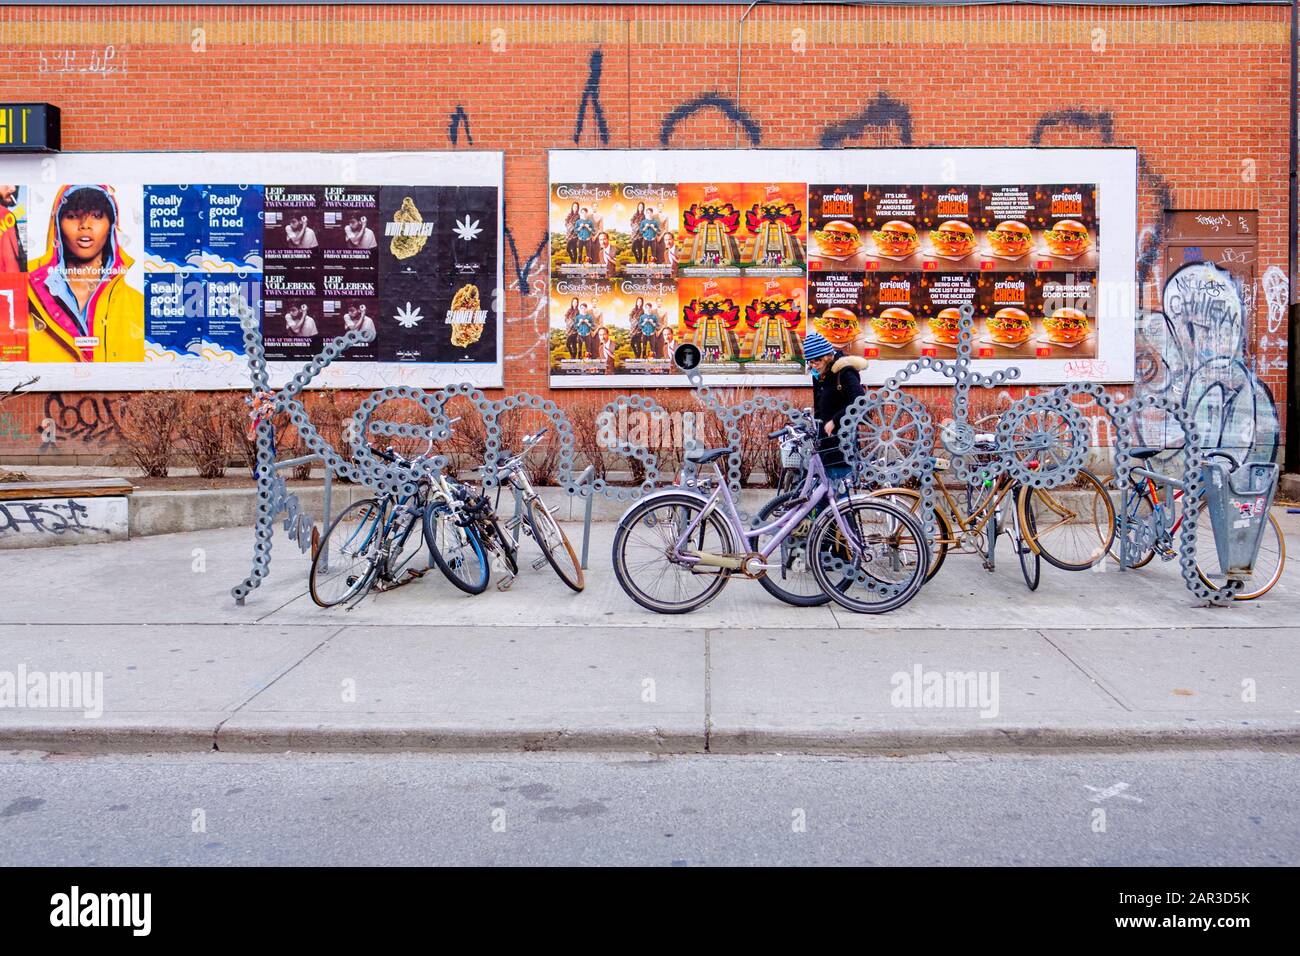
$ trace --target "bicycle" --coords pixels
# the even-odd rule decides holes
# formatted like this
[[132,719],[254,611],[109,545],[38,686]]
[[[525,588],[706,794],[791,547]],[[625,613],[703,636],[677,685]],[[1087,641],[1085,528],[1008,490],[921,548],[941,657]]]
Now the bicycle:
[[[757,580],[783,565],[770,560],[808,519],[804,558],[821,590],[843,608],[864,613],[883,613],[905,605],[924,583],[929,556],[922,527],[911,514],[885,501],[855,494],[837,494],[817,455],[812,456],[796,502],[775,520],[745,528],[718,461],[736,450],[724,447],[687,454],[687,460],[696,466],[712,465],[713,477],[698,480],[695,488],[675,487],[656,492],[630,507],[620,520],[615,533],[611,557],[619,585],[639,606],[663,614],[687,613],[715,599],[734,574]],[[815,435],[815,425],[799,423],[808,439]]]
[[[1036,591],[1041,579],[1041,559],[1065,571],[1087,570],[1104,560],[1115,537],[1114,511],[1100,478],[1082,468],[1070,483],[1051,488],[1035,488],[1018,483],[1005,472],[992,479],[986,473],[973,476],[964,487],[965,508],[961,507],[946,483],[936,481],[941,496],[934,509],[937,533],[930,543],[933,555],[927,579],[934,576],[952,548],[982,555],[984,569],[994,571],[997,540],[1004,531],[1011,540],[1027,587]],[[871,493],[905,506],[914,514],[920,514],[921,492],[906,488],[886,488]],[[997,454],[996,435],[978,432],[973,438],[977,469],[979,459],[992,462]],[[942,471],[944,463],[941,458],[937,470]]]
[[[1161,478],[1159,483],[1169,483],[1172,491],[1162,500],[1157,479],[1146,467],[1130,478],[1129,487],[1122,492],[1120,504],[1129,527],[1133,529],[1139,550],[1138,557],[1127,568],[1134,570],[1146,567],[1158,554],[1164,562],[1178,558],[1177,536],[1181,530],[1185,513],[1176,505],[1185,498],[1186,491],[1168,478]],[[1234,598],[1239,601],[1256,599],[1271,590],[1281,578],[1286,560],[1285,538],[1275,516],[1270,513],[1252,572]],[[1222,572],[1212,518],[1208,507],[1201,507],[1196,526],[1196,570],[1203,583],[1212,588],[1224,588],[1229,577]],[[1167,449],[1156,447],[1136,447],[1129,452],[1134,459],[1145,463]],[[1219,457],[1228,461],[1232,473],[1241,467],[1239,460],[1230,453],[1219,450],[1206,451],[1207,457]],[[1109,493],[1120,494],[1115,475],[1104,483]],[[1117,542],[1109,551],[1112,560],[1121,561],[1121,543]]]
[[521,512],[506,522],[506,529],[515,534],[521,529],[537,543],[543,556],[532,563],[534,570],[538,570],[545,564],[549,564],[563,583],[575,592],[581,592],[585,586],[585,575],[577,554],[567,536],[533,486],[523,466],[528,451],[535,447],[550,430],[546,427],[524,438],[521,451],[503,463],[499,470],[499,487],[508,486],[516,491]]
[[[444,475],[418,478],[415,492],[401,496],[386,492],[350,504],[333,521],[323,537],[314,545],[309,580],[309,594],[319,607],[332,607],[353,600],[353,606],[375,587],[386,591],[422,577],[429,569],[410,567],[425,544],[432,560],[451,582],[469,593],[479,593],[486,587],[488,570],[483,548],[472,531],[446,531],[455,527],[464,493]],[[377,456],[396,464],[418,465],[429,452],[406,460],[387,450],[374,450]]]

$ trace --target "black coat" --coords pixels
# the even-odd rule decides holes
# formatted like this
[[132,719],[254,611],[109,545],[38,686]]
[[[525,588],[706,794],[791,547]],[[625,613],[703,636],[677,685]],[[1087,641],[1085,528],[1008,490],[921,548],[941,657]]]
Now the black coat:
[[[841,422],[844,414],[857,398],[864,394],[859,369],[865,366],[865,360],[846,356],[837,352],[833,361],[826,374],[815,378],[813,388],[813,408],[819,427],[818,451],[824,466],[829,467],[846,464],[839,446]],[[835,421],[836,432],[831,436],[825,435],[824,426],[825,421]]]

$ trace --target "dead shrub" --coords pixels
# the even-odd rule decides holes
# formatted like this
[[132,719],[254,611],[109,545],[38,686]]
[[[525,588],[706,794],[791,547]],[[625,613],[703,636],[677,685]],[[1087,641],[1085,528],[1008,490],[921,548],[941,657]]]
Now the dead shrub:
[[117,413],[122,440],[129,454],[146,477],[167,477],[173,461],[185,396],[167,392],[142,392],[130,395],[118,402]]
[[237,451],[239,442],[246,439],[246,432],[240,435],[235,422],[239,409],[247,409],[240,396],[227,393],[196,393],[186,394],[180,403],[177,440],[201,478],[218,478],[224,475],[232,454]]

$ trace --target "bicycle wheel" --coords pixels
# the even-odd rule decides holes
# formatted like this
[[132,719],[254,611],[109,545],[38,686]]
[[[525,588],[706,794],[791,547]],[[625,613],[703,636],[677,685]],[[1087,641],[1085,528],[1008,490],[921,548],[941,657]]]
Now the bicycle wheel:
[[[1256,599],[1266,593],[1276,585],[1284,569],[1286,557],[1285,539],[1277,519],[1271,513],[1262,535],[1261,545],[1250,576],[1245,581],[1241,590],[1234,597],[1239,601]],[[1203,504],[1196,524],[1196,563],[1198,575],[1207,586],[1218,588],[1225,586],[1228,577],[1221,572],[1210,516],[1207,508]]]
[[[955,539],[951,520],[940,503],[936,501],[935,510],[935,519],[938,530],[938,538],[929,542],[930,560],[926,578],[927,582],[933,578],[945,561],[950,545]],[[880,498],[892,504],[906,509],[920,521],[921,517],[922,496],[917,490],[904,488],[889,488],[870,492],[870,496]]]
[[566,585],[575,592],[581,592],[585,585],[584,573],[576,553],[565,533],[549,511],[539,499],[531,499],[528,504],[526,519],[531,535],[542,551],[546,561]]
[[1082,571],[1093,567],[1105,558],[1114,540],[1115,530],[1114,509],[1109,496],[1100,480],[1088,470],[1080,470],[1072,480],[1053,488],[1021,488],[1017,497],[1018,518],[1026,539],[1033,549],[1052,565],[1066,571]]
[[[757,579],[760,585],[773,596],[790,605],[801,607],[821,606],[831,600],[817,582],[807,560],[808,533],[813,519],[806,517],[784,540],[769,559],[769,563],[779,563],[779,568],[770,569]],[[753,527],[772,523],[793,510],[802,500],[796,492],[791,492],[777,496],[762,507],[754,520]],[[771,539],[771,534],[758,537],[755,541],[755,549],[761,551]]]
[[[818,516],[811,531],[809,548],[817,581],[838,605],[859,613],[886,613],[909,602],[925,581],[928,564],[928,549],[920,522],[904,509],[865,494],[838,500]],[[841,519],[847,532],[841,529]]]
[[483,547],[472,527],[463,527],[458,524],[453,513],[445,504],[433,503],[424,510],[424,535],[435,563],[449,581],[459,589],[470,594],[481,594],[489,584],[490,568]]
[[1034,519],[1032,510],[1027,513],[1029,527],[1022,526],[1017,516],[1009,532],[1012,543],[1017,552],[1023,577],[1029,590],[1034,591],[1038,588],[1041,577],[1041,558],[1025,538],[1033,533],[1032,523]]
[[[1110,476],[1102,483],[1116,516],[1116,533],[1108,552],[1111,559],[1117,563],[1121,560],[1121,545],[1118,518],[1122,508],[1127,515],[1127,522],[1131,533],[1135,532],[1142,547],[1142,553],[1138,560],[1128,567],[1131,571],[1142,568],[1154,558],[1156,537],[1155,530],[1156,515],[1150,496],[1144,484],[1132,481],[1127,490],[1121,493],[1116,476]],[[1099,515],[1094,516],[1094,523],[1104,521],[1104,511]]]
[[382,535],[383,507],[374,499],[363,499],[348,506],[335,519],[326,532],[314,554],[309,575],[309,594],[319,607],[331,607],[345,602],[368,588],[376,572]]
[[[612,550],[614,573],[621,587],[636,603],[657,613],[672,614],[689,612],[711,601],[729,581],[728,569],[703,566],[698,571],[672,560],[669,555],[679,538],[706,506],[704,499],[683,493],[650,498],[627,513],[616,529]],[[684,549],[722,555],[732,555],[737,549],[732,530],[718,514],[711,513],[699,521]]]

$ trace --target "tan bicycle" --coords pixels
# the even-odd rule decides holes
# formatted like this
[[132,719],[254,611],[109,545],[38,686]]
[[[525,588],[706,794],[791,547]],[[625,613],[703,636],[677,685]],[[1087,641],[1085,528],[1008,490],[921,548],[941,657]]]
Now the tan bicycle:
[[[1004,533],[1012,540],[1028,588],[1036,589],[1039,582],[1039,558],[1062,570],[1081,571],[1098,565],[1107,555],[1115,538],[1115,508],[1101,480],[1087,470],[1080,470],[1073,480],[1052,488],[1035,488],[1020,484],[1004,473],[992,478],[980,474],[976,463],[974,477],[964,486],[943,482],[944,463],[940,462],[937,486],[939,492],[935,507],[936,535],[931,541],[931,563],[927,580],[938,571],[950,550],[982,555],[985,570],[994,571],[997,539]],[[922,493],[912,488],[885,488],[872,492],[920,515]],[[992,462],[996,447],[994,434],[977,434],[975,450]]]

